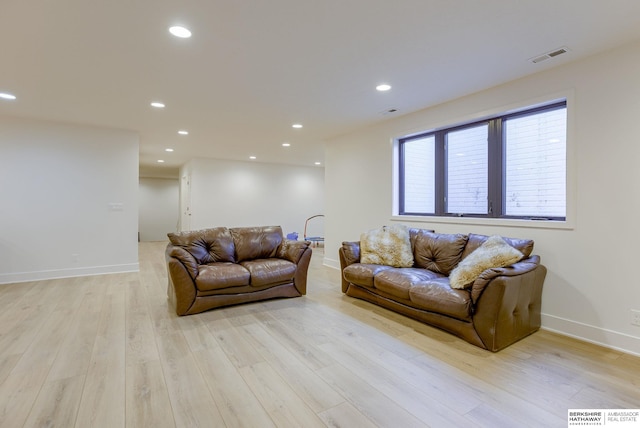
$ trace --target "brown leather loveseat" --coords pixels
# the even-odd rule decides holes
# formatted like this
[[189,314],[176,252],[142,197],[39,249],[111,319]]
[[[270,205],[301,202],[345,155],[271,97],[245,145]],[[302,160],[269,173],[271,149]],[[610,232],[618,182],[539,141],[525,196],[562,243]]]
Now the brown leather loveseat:
[[520,260],[508,266],[484,269],[477,278],[459,288],[453,288],[449,281],[453,271],[468,258],[488,240],[488,236],[473,234],[440,234],[420,229],[408,229],[410,248],[413,258],[407,267],[394,267],[382,264],[361,263],[361,242],[344,242],[339,250],[342,276],[342,291],[350,296],[368,301],[452,333],[477,346],[496,352],[538,330],[541,324],[541,296],[546,269],[540,262],[539,256],[531,254],[534,244],[532,240],[495,237],[521,252]]
[[175,308],[178,315],[190,315],[218,307],[279,297],[296,297],[306,294],[307,273],[312,251],[307,241],[295,241],[284,239],[280,226],[267,227],[217,228],[168,234],[170,242],[166,248],[165,254],[168,272],[168,296]]

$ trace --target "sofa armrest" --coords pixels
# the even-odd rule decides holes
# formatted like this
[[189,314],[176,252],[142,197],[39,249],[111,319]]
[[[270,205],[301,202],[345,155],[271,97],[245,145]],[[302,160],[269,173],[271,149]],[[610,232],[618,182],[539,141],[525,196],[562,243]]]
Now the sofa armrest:
[[278,250],[277,257],[283,259],[291,261],[293,263],[297,264],[300,262],[301,258],[305,251],[310,246],[311,242],[309,241],[300,241],[284,239]]
[[355,263],[359,263],[360,259],[360,241],[351,242],[345,241],[339,249],[340,270],[341,274],[342,288],[342,293],[346,292],[349,283],[344,277],[343,272],[346,267],[350,265]]
[[307,275],[310,262],[312,254],[312,250],[310,246],[306,246],[303,250],[302,253],[297,262],[296,272],[294,278],[294,285],[301,295],[305,295],[307,286]]
[[165,252],[165,256],[167,265],[168,287],[167,292],[169,301],[174,305],[177,315],[186,315],[196,300],[196,288],[194,279],[198,274],[198,267],[197,262],[193,256],[187,251],[182,248],[168,244]]
[[491,268],[483,271],[477,279],[472,283],[471,294],[473,304],[476,304],[485,288],[490,281],[499,276],[503,276],[510,277],[524,274],[533,270],[540,264],[540,260],[539,256],[535,255],[508,266],[500,268]]
[[[495,352],[538,330],[541,324],[541,315],[542,289],[547,270],[545,266],[539,264],[539,256],[533,256],[509,267],[497,269],[490,269],[484,272],[476,281],[481,289],[474,302],[473,324],[477,332],[487,349]],[[475,281],[473,287],[477,287]]]
[[185,267],[190,276],[194,281],[197,276],[199,271],[198,263],[193,255],[183,248],[178,246],[174,246],[169,244],[166,251],[167,257],[167,262],[170,258],[174,258],[181,262]]
[[342,243],[340,250],[341,269],[351,264],[360,262],[360,241],[350,242],[346,241]]

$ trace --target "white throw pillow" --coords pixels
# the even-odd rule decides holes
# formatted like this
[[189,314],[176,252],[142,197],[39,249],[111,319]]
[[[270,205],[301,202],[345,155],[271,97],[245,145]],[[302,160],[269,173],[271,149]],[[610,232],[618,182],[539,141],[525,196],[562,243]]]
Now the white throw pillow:
[[499,236],[495,235],[488,238],[484,243],[465,258],[458,265],[451,273],[449,277],[451,287],[455,289],[462,289],[475,281],[485,269],[504,267],[515,263],[523,258],[523,254],[519,251],[507,243]]
[[412,267],[414,262],[410,240],[409,229],[403,225],[393,225],[391,226],[385,226],[379,229],[372,230],[362,234],[360,240],[360,263],[386,265],[396,267]]

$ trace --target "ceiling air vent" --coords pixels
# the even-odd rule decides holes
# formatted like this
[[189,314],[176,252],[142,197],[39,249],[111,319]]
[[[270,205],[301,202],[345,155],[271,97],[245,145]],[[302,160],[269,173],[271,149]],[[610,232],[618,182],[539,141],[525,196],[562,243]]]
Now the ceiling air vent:
[[568,48],[564,47],[562,47],[530,59],[529,61],[535,64],[539,63],[541,62],[555,57],[568,52],[569,50]]

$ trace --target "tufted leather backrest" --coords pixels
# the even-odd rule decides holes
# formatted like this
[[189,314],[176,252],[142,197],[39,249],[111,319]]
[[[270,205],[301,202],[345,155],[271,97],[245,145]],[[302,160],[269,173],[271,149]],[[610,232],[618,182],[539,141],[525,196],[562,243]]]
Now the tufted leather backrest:
[[460,260],[468,238],[465,234],[453,234],[433,233],[422,229],[416,236],[414,246],[414,266],[427,269],[441,274],[448,275],[457,265]]
[[174,233],[168,233],[169,240],[173,245],[182,247],[192,255],[200,265],[217,262],[235,262],[234,242],[230,230],[224,227],[213,228],[195,231],[190,231]]
[[266,226],[264,227],[250,227],[234,228],[230,229],[235,247],[235,254],[236,262],[241,262],[245,260],[250,260],[276,257],[279,248],[283,240],[282,230],[280,226]]
[[415,243],[417,238],[421,233],[425,233],[427,232],[432,233],[436,231],[429,229],[409,228],[410,241],[412,250],[414,253],[414,257],[415,255]]

